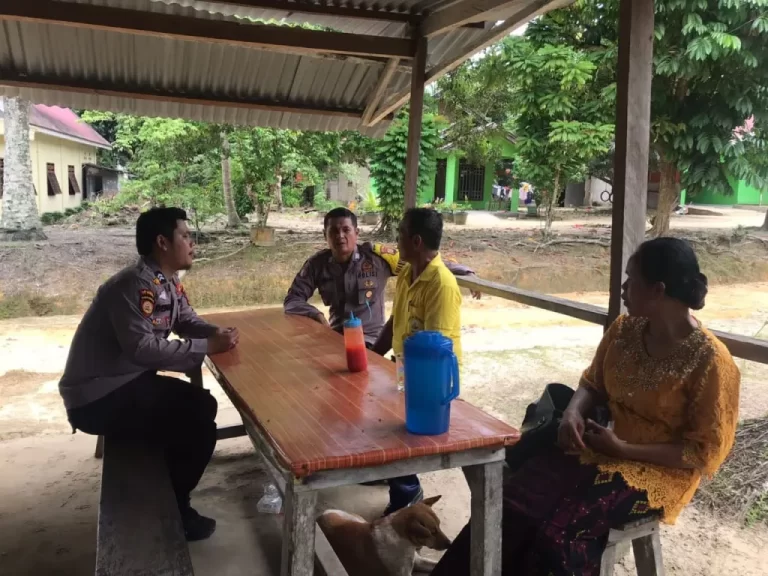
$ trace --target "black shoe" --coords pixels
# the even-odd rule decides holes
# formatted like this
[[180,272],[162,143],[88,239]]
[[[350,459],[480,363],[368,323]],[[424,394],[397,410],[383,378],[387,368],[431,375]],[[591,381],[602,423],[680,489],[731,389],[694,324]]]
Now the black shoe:
[[368,482],[364,482],[359,485],[366,486],[383,486],[388,485],[388,480],[384,479],[385,480],[379,480]]
[[410,501],[404,501],[398,502],[390,501],[384,511],[383,516],[387,516],[399,510],[413,505],[423,500],[424,495],[423,491],[420,486],[417,492]]
[[190,507],[182,512],[182,519],[186,540],[190,542],[202,540],[209,538],[215,532],[216,526],[216,520],[200,515],[197,511]]

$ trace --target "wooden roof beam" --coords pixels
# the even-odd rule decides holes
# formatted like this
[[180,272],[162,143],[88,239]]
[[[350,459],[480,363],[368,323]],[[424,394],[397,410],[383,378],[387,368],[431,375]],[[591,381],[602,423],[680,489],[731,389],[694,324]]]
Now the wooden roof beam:
[[158,37],[233,45],[287,52],[308,53],[334,53],[368,57],[377,57],[411,59],[415,50],[413,40],[407,39],[311,30],[295,27],[279,26],[223,21],[134,10],[47,0],[4,0],[0,5],[0,20],[43,23]]
[[[292,14],[308,14],[322,16],[329,16],[386,22],[396,22],[417,25],[423,20],[424,15],[419,12],[396,12],[347,6],[331,5],[320,3],[304,2],[280,0],[212,0],[208,3],[216,4],[229,5],[268,10],[283,11]],[[484,28],[484,22],[475,22],[464,25],[470,28]]]
[[252,8],[327,16],[336,16],[348,18],[355,18],[369,20],[409,23],[413,24],[418,19],[418,15],[404,12],[392,12],[370,9],[356,8],[347,6],[329,5],[321,3],[316,4],[312,2],[288,2],[284,0],[213,0],[209,3],[239,6]]
[[425,18],[422,25],[423,34],[429,38],[456,28],[475,22],[484,20],[483,15],[506,8],[512,8],[516,5],[522,6],[528,3],[524,0],[463,0],[444,9],[439,9]]
[[279,112],[349,118],[361,120],[364,110],[358,110],[316,106],[310,103],[286,102],[232,97],[217,95],[155,90],[147,87],[133,85],[122,85],[114,83],[104,84],[99,82],[68,78],[54,78],[21,74],[14,70],[0,69],[0,84],[17,88],[58,91],[97,96],[106,96],[139,100],[148,100],[193,105],[227,107]]
[[391,59],[384,68],[379,78],[373,93],[368,102],[362,116],[362,122],[363,126],[369,126],[372,118],[389,84],[394,73],[397,69],[399,63],[399,59]]
[[[446,58],[432,67],[426,74],[426,84],[430,84],[456,68],[473,55],[502,39],[513,30],[537,16],[560,7],[570,4],[573,0],[535,0],[531,4],[520,10],[487,32],[460,54]],[[410,94],[410,89],[405,89],[390,97],[375,114],[369,125],[373,126],[391,114],[408,101]]]

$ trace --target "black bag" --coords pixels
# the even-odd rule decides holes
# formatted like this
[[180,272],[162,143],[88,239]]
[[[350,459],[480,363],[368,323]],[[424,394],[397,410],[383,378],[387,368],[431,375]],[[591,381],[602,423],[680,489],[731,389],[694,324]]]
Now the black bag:
[[[550,447],[557,443],[558,430],[563,414],[575,392],[571,387],[558,383],[551,383],[546,385],[543,393],[539,400],[528,406],[521,428],[521,437],[515,445],[506,449],[506,461],[509,473],[518,469],[522,463],[543,448]],[[602,425],[607,425],[609,418],[608,408],[599,407],[591,418]]]

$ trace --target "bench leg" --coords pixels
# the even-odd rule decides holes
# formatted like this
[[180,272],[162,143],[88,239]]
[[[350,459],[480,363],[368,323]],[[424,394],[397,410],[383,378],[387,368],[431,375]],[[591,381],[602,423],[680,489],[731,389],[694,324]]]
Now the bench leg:
[[637,568],[638,576],[664,576],[664,570],[661,547],[660,535],[658,531],[649,535],[638,538],[632,541]]
[[501,576],[502,524],[502,493],[503,461],[489,464],[467,467],[463,470],[471,491],[471,521],[470,576]]
[[283,529],[283,537],[281,571],[281,576],[312,576],[314,568],[315,526],[315,509],[317,497],[317,491],[299,492],[294,492],[292,484],[288,484],[285,488],[284,501],[285,509]]
[[94,456],[96,459],[100,459],[103,457],[104,447],[104,436],[100,435],[97,438],[96,446]]
[[617,551],[616,544],[611,543],[607,545],[601,558],[600,576],[613,576],[615,565],[617,561]]

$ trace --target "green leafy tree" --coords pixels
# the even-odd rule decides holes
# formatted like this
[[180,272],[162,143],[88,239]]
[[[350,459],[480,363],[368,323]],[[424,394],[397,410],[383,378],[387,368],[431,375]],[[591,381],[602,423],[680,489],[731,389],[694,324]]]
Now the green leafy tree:
[[[752,115],[758,123],[766,121],[768,66],[768,4],[765,0],[657,0],[654,51],[654,76],[652,88],[651,167],[661,173],[658,210],[653,222],[652,235],[663,235],[668,231],[670,214],[677,201],[682,186],[692,198],[701,190],[712,190],[724,194],[732,194],[729,178],[743,179],[749,182],[766,181],[766,167],[754,152],[754,140],[735,138],[734,133]],[[595,79],[595,91],[609,86],[615,76],[618,10],[620,0],[580,0],[570,7],[547,14],[531,26],[526,34],[528,38],[569,46],[590,54],[603,53]],[[598,170],[608,165],[599,157],[593,164]],[[610,173],[605,169],[603,177],[610,180]]]
[[[384,137],[376,143],[371,159],[370,173],[376,184],[382,216],[381,229],[392,233],[403,216],[405,200],[404,193],[409,118],[407,110],[402,110],[393,121]],[[425,113],[423,117],[419,159],[418,188],[419,194],[429,188],[436,164],[436,152],[441,143],[440,130],[444,123],[435,113]]]
[[[545,233],[550,232],[553,216],[553,210],[561,191],[568,182],[582,180],[586,175],[589,162],[596,156],[610,150],[614,127],[605,121],[605,111],[594,103],[594,96],[590,90],[597,68],[589,55],[566,46],[546,44],[538,48],[532,41],[510,38],[503,43],[499,56],[508,74],[516,78],[513,101],[517,112],[515,121],[518,151],[516,171],[520,177],[533,185],[541,196],[546,216]],[[603,98],[609,98],[611,94],[603,94]]]
[[470,61],[444,77],[438,82],[439,112],[451,120],[443,135],[443,139],[450,142],[458,148],[471,163],[481,165],[499,160],[502,152],[499,142],[509,130],[513,129],[511,112],[514,108],[514,92],[515,84],[509,81],[500,52],[500,46],[494,46],[487,51],[486,57]]
[[758,181],[767,175],[764,164],[752,161],[744,141],[734,137],[734,131],[753,115],[759,123],[768,119],[768,3],[764,0],[663,0],[657,5],[652,112],[652,146],[661,174],[658,209],[652,232],[656,236],[668,231],[670,213],[677,201],[681,185],[693,196],[704,188],[725,194],[733,193],[727,177]]

